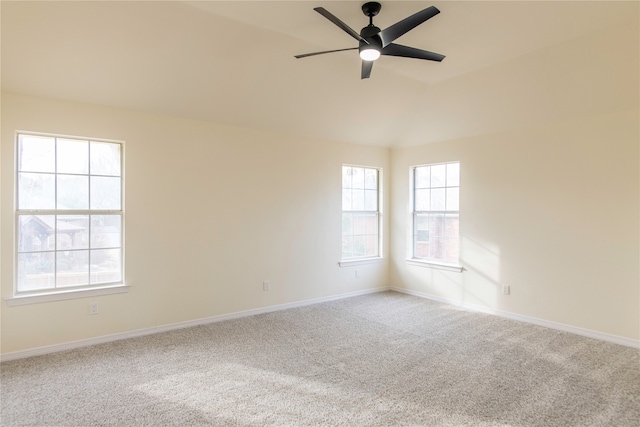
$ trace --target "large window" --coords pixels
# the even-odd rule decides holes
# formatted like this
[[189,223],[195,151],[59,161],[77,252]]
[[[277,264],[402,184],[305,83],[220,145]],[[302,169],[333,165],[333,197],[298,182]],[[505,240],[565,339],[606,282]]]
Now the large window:
[[457,266],[459,262],[459,212],[460,162],[446,163],[412,167],[413,195],[413,259],[438,264]]
[[16,233],[17,239],[16,270],[16,295],[50,293],[65,290],[90,288],[123,282],[123,146],[120,142],[103,141],[35,134],[20,133],[17,137],[16,198]]
[[380,233],[379,188],[379,170],[374,168],[351,166],[343,166],[342,171],[342,260],[379,257]]

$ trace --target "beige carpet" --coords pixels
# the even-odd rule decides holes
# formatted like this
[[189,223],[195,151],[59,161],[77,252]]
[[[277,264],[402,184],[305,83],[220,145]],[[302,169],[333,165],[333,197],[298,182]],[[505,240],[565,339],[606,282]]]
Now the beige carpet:
[[461,309],[393,292],[385,292],[90,347],[1,364],[1,426],[227,426],[400,426],[640,426],[640,359],[638,350]]

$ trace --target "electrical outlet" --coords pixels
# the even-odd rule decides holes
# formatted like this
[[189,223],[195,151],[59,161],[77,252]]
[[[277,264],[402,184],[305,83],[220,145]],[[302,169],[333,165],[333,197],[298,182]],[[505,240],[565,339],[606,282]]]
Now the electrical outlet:
[[509,295],[510,293],[510,285],[504,284],[503,287],[503,294],[505,295]]
[[99,313],[98,307],[98,303],[96,302],[92,302],[89,306],[89,314],[91,315],[95,315]]
[[360,270],[355,270],[355,277],[358,278],[360,277]]
[[270,289],[270,282],[268,281],[263,281],[263,291],[269,291]]

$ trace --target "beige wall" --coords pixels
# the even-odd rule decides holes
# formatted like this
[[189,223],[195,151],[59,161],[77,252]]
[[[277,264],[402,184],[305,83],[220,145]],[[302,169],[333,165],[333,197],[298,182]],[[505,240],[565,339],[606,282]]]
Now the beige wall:
[[[390,150],[266,133],[196,121],[3,93],[2,99],[1,216],[1,354],[277,305],[389,286],[639,341],[640,337],[640,140],[637,109],[608,114],[587,115],[526,128],[409,148]],[[132,285],[130,293],[11,307],[3,301],[12,294],[13,260],[13,152],[16,129],[125,140],[126,173],[126,281]],[[406,265],[410,245],[409,170],[411,165],[459,160],[461,164],[461,261],[466,271],[455,273]],[[361,277],[355,278],[354,267],[338,268],[340,253],[340,167],[344,163],[383,167],[385,255],[390,262],[360,266]],[[89,316],[89,301],[99,302],[100,315]],[[511,284],[511,296],[501,295],[502,284]],[[262,291],[262,280],[271,281],[271,292]]]
[[[382,167],[384,177],[389,177],[389,151],[384,149],[297,138],[194,121],[8,94],[2,96],[1,288],[2,354],[6,353],[148,328],[224,314],[387,286],[388,262],[359,266],[360,277],[356,278],[353,267],[340,268],[341,238],[341,165],[345,163]],[[126,282],[132,285],[130,293],[10,307],[3,300],[13,294],[13,164],[15,130],[125,140]],[[89,301],[99,302],[100,315],[89,316]],[[262,291],[262,280],[270,280],[271,291]],[[384,180],[383,192],[388,192],[388,179]]]
[[[640,339],[640,265],[639,234],[640,210],[638,109],[608,115],[586,116],[525,129],[392,151],[392,208],[391,285],[463,303],[550,321],[636,340]],[[405,262],[410,249],[409,182],[409,166],[457,160],[461,162],[461,261],[465,271],[456,273],[409,265]],[[511,295],[502,295],[502,284],[511,285]]]

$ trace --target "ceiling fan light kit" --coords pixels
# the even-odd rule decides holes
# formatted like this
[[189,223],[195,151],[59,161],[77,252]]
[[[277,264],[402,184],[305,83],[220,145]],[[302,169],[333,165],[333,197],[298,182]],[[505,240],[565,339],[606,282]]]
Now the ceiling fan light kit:
[[362,46],[358,49],[360,49],[359,56],[360,56],[362,60],[369,61],[374,61],[378,59],[381,55],[380,50],[372,47],[366,46]]
[[321,7],[313,8],[315,10],[355,39],[359,41],[358,47],[317,52],[295,55],[297,59],[306,57],[329,53],[358,49],[362,64],[361,79],[370,78],[373,62],[383,55],[420,59],[440,62],[446,57],[440,54],[393,43],[396,39],[440,12],[436,7],[432,6],[416,13],[383,30],[373,25],[373,18],[381,11],[381,4],[377,2],[368,2],[362,5],[362,12],[369,17],[369,25],[363,28],[359,34],[327,10]]

